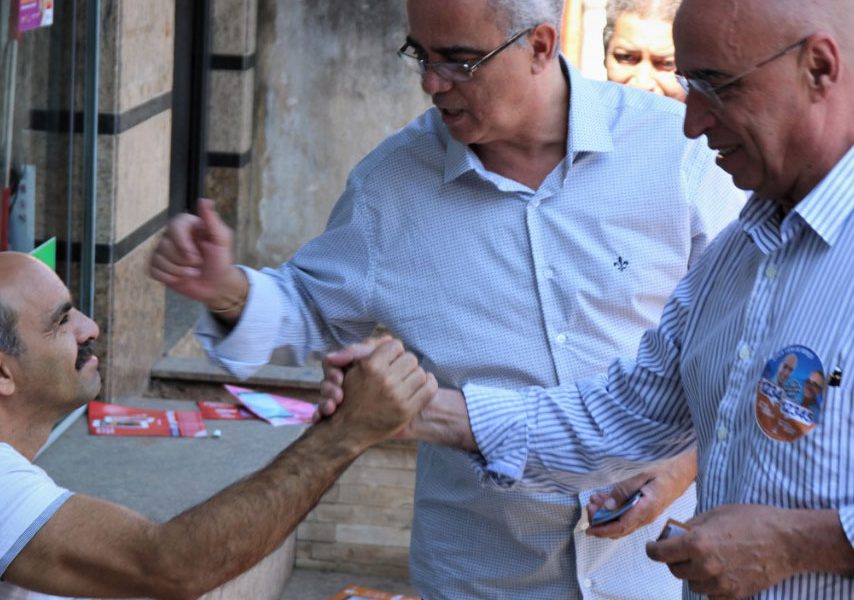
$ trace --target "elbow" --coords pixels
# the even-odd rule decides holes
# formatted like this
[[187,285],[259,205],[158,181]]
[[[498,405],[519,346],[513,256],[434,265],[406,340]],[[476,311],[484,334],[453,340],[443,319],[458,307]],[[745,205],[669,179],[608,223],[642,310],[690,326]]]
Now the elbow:
[[146,593],[148,597],[158,600],[196,600],[214,587],[200,580],[198,576],[189,575],[185,578],[177,574],[161,573],[152,575]]
[[195,600],[217,586],[219,582],[216,576],[199,567],[197,562],[190,556],[174,547],[173,543],[161,536],[154,535],[145,557],[140,557],[145,570],[142,578],[145,587],[144,596],[159,600]]

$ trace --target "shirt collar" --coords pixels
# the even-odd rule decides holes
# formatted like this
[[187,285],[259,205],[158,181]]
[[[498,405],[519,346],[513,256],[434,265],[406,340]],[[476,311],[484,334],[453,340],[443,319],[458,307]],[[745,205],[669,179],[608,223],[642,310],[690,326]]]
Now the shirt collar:
[[794,208],[793,212],[797,213],[809,227],[813,229],[829,246],[833,246],[841,233],[844,224],[854,210],[854,147],[852,147],[821,181],[818,185],[805,196]]
[[796,231],[805,225],[811,229],[831,247],[840,235],[844,224],[854,210],[854,148],[850,148],[843,157],[819,183],[794,208],[785,218],[779,202],[753,194],[739,217],[744,231],[765,254],[769,253],[793,237]]
[[[609,152],[614,151],[607,110],[601,105],[601,100],[592,84],[570,65],[564,56],[560,54],[559,59],[564,75],[568,78],[570,89],[570,97],[567,142],[567,156],[582,152]],[[452,181],[469,171],[483,172],[484,168],[479,158],[468,146],[457,141],[450,135],[441,120],[438,110],[434,108],[435,117],[438,121],[442,137],[446,140],[447,148],[445,159],[444,183]]]
[[593,83],[585,78],[561,55],[560,60],[565,73],[569,75],[570,89],[570,99],[567,144],[567,156],[581,152],[610,152],[614,149],[610,127],[609,112],[607,108],[603,106],[602,100]]

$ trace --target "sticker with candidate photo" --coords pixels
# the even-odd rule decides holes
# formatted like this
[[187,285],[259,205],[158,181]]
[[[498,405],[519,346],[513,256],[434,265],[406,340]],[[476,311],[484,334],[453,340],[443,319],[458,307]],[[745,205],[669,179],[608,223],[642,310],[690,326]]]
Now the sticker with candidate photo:
[[825,376],[822,362],[813,351],[801,345],[793,345],[780,350],[767,362],[757,388],[755,411],[757,423],[765,434],[772,439],[785,442],[796,441],[814,429],[820,418],[825,382]]

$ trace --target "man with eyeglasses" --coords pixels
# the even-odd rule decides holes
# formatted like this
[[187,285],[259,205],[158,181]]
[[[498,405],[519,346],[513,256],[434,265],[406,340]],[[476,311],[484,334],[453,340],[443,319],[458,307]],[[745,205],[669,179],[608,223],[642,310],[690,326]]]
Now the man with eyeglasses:
[[[716,233],[735,217],[744,200],[701,141],[686,141],[680,131],[684,107],[677,102],[614,84],[586,81],[557,54],[563,0],[408,0],[408,38],[399,53],[421,76],[421,85],[436,106],[384,141],[355,168],[324,232],[281,268],[259,271],[231,266],[229,234],[205,202],[198,217],[184,214],[171,223],[151,263],[152,275],[176,290],[205,303],[209,310],[197,330],[212,356],[232,371],[245,375],[267,362],[273,347],[286,345],[297,359],[365,338],[379,322],[402,338],[447,387],[470,381],[497,386],[554,385],[603,369],[609,356],[634,348],[643,330],[656,324],[666,297]],[[569,487],[547,485],[507,489],[488,480],[476,456],[424,443],[419,450],[410,564],[412,581],[428,600],[479,598],[604,598],[665,599],[678,597],[680,586],[664,567],[636,558],[661,521],[620,541],[586,535],[582,510],[592,489],[612,485],[625,475],[604,469]],[[623,485],[645,492],[642,502],[618,522],[589,529],[600,536],[618,536],[653,520],[691,484],[696,466],[692,452],[648,471]],[[687,519],[693,511],[692,489],[667,512]]]
[[[644,334],[635,360],[615,360],[604,374],[547,388],[497,389],[471,383],[460,392],[441,389],[410,427],[416,437],[480,452],[487,472],[509,489],[550,479],[572,483],[589,471],[625,461],[647,461],[674,454],[696,439],[698,448],[698,514],[678,534],[648,544],[647,554],[686,582],[686,598],[805,600],[854,598],[854,388],[846,377],[854,372],[854,165],[854,11],[849,3],[835,0],[684,0],[674,24],[677,66],[688,91],[684,130],[691,139],[703,136],[718,154],[718,163],[741,188],[756,190],[739,218],[720,235],[680,283],[666,305],[659,327]],[[802,371],[810,371],[804,403],[810,411],[761,412],[769,405],[762,389],[784,395],[779,386],[761,386],[789,356],[797,356]],[[505,417],[499,423],[488,417],[497,410]],[[431,422],[432,415],[443,415],[439,429]],[[591,513],[601,505],[602,497],[589,506]]]

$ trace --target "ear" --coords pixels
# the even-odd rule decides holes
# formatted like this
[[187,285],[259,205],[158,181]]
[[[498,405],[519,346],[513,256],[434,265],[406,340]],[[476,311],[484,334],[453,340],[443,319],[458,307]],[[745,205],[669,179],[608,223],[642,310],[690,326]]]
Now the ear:
[[543,23],[534,28],[528,35],[529,43],[533,52],[532,71],[535,74],[545,71],[547,67],[558,52],[558,33],[554,26],[549,24]]
[[823,32],[817,32],[810,37],[805,44],[804,52],[805,56],[805,66],[808,74],[807,79],[811,97],[816,100],[823,98],[829,93],[830,89],[839,79],[841,68],[841,64],[839,46],[831,34]]
[[16,387],[10,364],[11,357],[4,353],[0,352],[0,398],[11,396],[15,391]]

